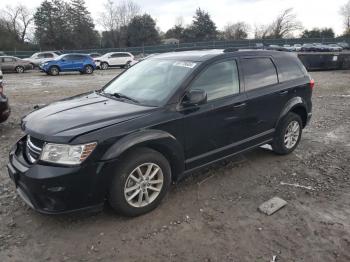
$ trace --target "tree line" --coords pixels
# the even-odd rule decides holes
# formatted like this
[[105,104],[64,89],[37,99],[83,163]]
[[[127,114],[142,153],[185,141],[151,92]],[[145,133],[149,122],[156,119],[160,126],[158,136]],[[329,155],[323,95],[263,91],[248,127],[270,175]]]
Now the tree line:
[[[177,39],[181,42],[190,42],[220,40],[232,40],[247,39],[249,35],[253,35],[257,39],[269,39],[290,38],[294,37],[296,32],[302,32],[298,35],[303,38],[331,38],[335,36],[333,28],[314,28],[310,30],[303,30],[303,26],[291,8],[285,10],[279,14],[268,25],[256,25],[252,27],[243,21],[228,24],[220,31],[208,12],[200,8],[195,11],[191,24],[185,25],[182,17],[177,18],[173,27],[163,33],[157,26],[156,21],[150,14],[144,13],[139,5],[131,0],[105,0],[103,11],[94,22],[84,0],[44,0],[37,9],[31,10],[21,4],[13,7],[8,6],[0,10],[0,50],[11,50],[15,48],[19,50],[42,49],[53,49],[57,50],[68,49],[109,48],[139,46],[159,44],[162,39],[171,38]],[[344,36],[350,36],[350,0],[338,11],[344,21]],[[96,31],[96,24],[104,30]]]

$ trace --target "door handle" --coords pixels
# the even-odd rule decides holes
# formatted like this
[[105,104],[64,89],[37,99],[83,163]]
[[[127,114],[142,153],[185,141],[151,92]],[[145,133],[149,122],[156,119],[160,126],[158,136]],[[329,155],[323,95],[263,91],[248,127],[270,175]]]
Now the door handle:
[[287,95],[288,93],[288,91],[286,90],[284,91],[282,91],[278,93],[279,95],[284,96],[282,95]]
[[235,108],[241,108],[246,106],[246,103],[244,102],[240,102],[242,103],[237,103],[232,106]]

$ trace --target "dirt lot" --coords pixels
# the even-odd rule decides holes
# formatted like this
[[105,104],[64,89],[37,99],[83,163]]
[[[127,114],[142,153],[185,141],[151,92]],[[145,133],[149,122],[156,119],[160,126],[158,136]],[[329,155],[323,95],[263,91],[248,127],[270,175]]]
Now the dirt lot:
[[[151,213],[134,219],[128,219],[117,216],[107,206],[102,213],[58,216],[47,216],[36,213],[25,206],[15,192],[6,170],[7,155],[11,146],[21,134],[19,126],[21,116],[29,112],[35,104],[47,103],[58,99],[98,88],[118,74],[119,70],[97,71],[92,76],[72,75],[50,77],[37,72],[5,75],[5,89],[11,100],[13,111],[11,118],[0,127],[0,261],[214,261],[270,261],[275,254],[278,261],[350,261],[350,71],[315,72],[311,74],[317,82],[314,94],[314,115],[310,126],[305,129],[301,143],[294,153],[285,157],[276,156],[268,150],[260,148],[230,160],[225,161],[198,172],[173,187],[160,207]],[[289,201],[287,206],[269,217],[256,211],[259,205],[275,195]],[[282,183],[298,184],[307,188],[296,187]]]

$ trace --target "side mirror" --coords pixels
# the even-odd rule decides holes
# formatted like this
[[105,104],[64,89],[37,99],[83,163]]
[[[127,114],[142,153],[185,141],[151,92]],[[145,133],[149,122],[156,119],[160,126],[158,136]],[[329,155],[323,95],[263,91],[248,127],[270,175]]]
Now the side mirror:
[[182,104],[182,105],[187,106],[192,106],[204,104],[207,102],[207,95],[206,91],[198,89],[195,89],[188,92],[183,99]]

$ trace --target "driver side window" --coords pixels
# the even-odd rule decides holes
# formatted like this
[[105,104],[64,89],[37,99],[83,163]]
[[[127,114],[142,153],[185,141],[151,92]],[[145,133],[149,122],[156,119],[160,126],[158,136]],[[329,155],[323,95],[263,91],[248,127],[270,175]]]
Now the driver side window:
[[199,89],[203,90],[207,92],[208,101],[213,100],[224,97],[239,93],[239,79],[237,65],[235,60],[230,60],[232,61],[227,61],[216,63],[210,66],[202,72],[200,73],[199,77],[196,78],[192,84],[191,89]]

